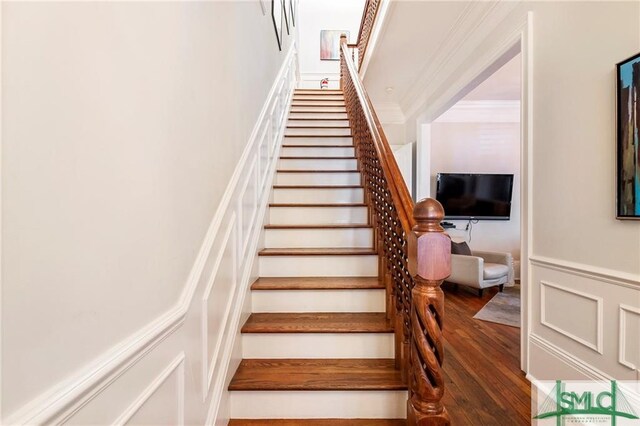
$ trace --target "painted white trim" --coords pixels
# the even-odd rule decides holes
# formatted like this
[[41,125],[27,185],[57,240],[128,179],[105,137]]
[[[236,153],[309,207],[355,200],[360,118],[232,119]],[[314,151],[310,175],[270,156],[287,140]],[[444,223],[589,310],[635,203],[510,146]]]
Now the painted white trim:
[[[240,321],[243,307],[249,290],[251,274],[256,257],[254,256],[251,262],[246,264],[240,283],[240,287],[236,294],[233,306],[235,308],[226,334],[224,350],[221,363],[222,369],[219,373],[213,387],[211,405],[207,414],[206,425],[214,425],[217,420],[222,395],[226,390],[225,381],[227,377],[233,349],[241,327]],[[277,164],[287,122],[287,112],[281,116],[281,122],[277,133],[278,137],[275,141],[267,178],[259,202],[259,209],[252,229],[253,235],[251,239],[251,245],[247,253],[256,253],[264,230],[262,226],[267,210],[271,189],[271,184],[275,177]],[[295,75],[290,75],[288,88],[283,92],[287,94],[284,103],[287,107],[291,103],[294,92],[296,71],[290,67],[289,72]]]
[[[2,293],[3,285],[2,278],[3,274],[2,255],[2,236],[4,235],[2,231],[2,191],[1,189],[3,185],[2,178],[2,167],[1,167],[3,155],[3,140],[2,142],[3,126],[1,118],[0,120],[0,301],[3,301]],[[2,336],[3,322],[2,303],[0,303],[0,389],[3,383],[3,359],[2,354],[4,353],[2,341],[4,340]],[[2,49],[3,41],[2,37],[3,31],[2,25],[3,19],[2,8],[2,2],[0,2],[0,82],[3,82],[2,75],[3,66],[2,59]],[[0,84],[0,118],[3,117],[2,90],[2,84]],[[0,400],[0,423],[4,417],[3,416],[3,405]]]
[[[603,310],[603,299],[594,295],[557,284],[546,281],[540,281],[540,306],[541,324],[579,343],[603,355],[603,323],[604,319]],[[596,302],[596,339],[595,343],[584,339],[558,326],[547,321],[546,315],[547,297],[546,288],[551,288]]]
[[330,87],[332,82],[337,82],[339,85],[340,76],[339,72],[330,73],[332,72],[326,72],[324,73],[300,73],[300,82],[311,81],[317,82],[317,89],[320,89],[320,80],[324,78],[329,78]]
[[160,373],[140,395],[121,415],[113,424],[116,425],[125,425],[167,380],[173,373],[177,371],[178,386],[177,395],[178,418],[180,422],[178,426],[184,425],[184,365],[185,355],[183,351]]
[[379,40],[385,32],[387,27],[385,24],[388,12],[392,7],[393,2],[390,0],[381,0],[378,7],[379,7],[369,39],[366,51],[359,70],[359,77],[364,81],[365,74]]
[[640,372],[640,366],[634,364],[626,359],[626,343],[627,339],[626,330],[626,317],[627,313],[631,313],[640,316],[640,308],[633,307],[625,304],[619,304],[618,311],[619,309],[619,328],[618,332],[619,342],[619,347],[618,362],[628,368],[636,371]]
[[[60,382],[26,404],[4,421],[8,424],[48,424],[59,418],[67,418],[104,390],[113,382],[175,331],[182,326],[201,278],[206,263],[219,232],[221,224],[236,195],[240,178],[244,175],[247,162],[252,154],[259,155],[255,148],[257,137],[274,100],[283,102],[285,106],[289,104],[295,85],[293,81],[295,70],[293,65],[296,54],[296,44],[292,43],[268,95],[246,146],[239,160],[212,220],[179,300],[173,307],[133,335],[115,346],[74,375]],[[286,121],[286,114],[281,114],[278,136],[280,140]],[[239,312],[232,317],[232,327],[221,326],[223,330],[238,328],[233,319],[239,320]],[[229,366],[230,350],[228,356],[221,361]],[[276,91],[281,88],[286,89],[286,94],[281,98],[282,94]],[[257,237],[251,246],[253,252],[257,246]],[[250,271],[253,264],[247,264],[245,270]],[[281,86],[285,80],[289,82],[287,87]],[[249,274],[245,273],[242,277],[248,280]],[[242,283],[241,287],[247,287],[248,283]],[[216,401],[213,397],[211,404],[215,405]],[[274,169],[276,157],[271,165]],[[254,226],[258,231],[261,226]],[[233,341],[235,337],[226,341]]]
[[431,121],[448,109],[459,100],[464,90],[495,63],[513,46],[519,44],[522,34],[526,27],[526,20],[517,26],[510,36],[503,40],[503,44],[496,47],[493,54],[485,57],[489,61],[483,60],[477,62],[475,67],[464,70],[454,84],[447,83],[442,80],[448,78],[448,73],[442,72],[457,55],[461,55],[461,48],[473,33],[479,40],[484,37],[478,36],[479,27],[484,29],[480,33],[488,33],[517,6],[518,1],[512,2],[472,2],[464,9],[439,47],[437,53],[432,57],[437,57],[439,61],[428,61],[418,75],[423,77],[403,95],[400,103],[406,116],[410,117],[419,112],[423,107],[428,96],[433,95],[442,84],[446,89],[441,96],[431,102],[428,108]]
[[528,337],[532,332],[533,323],[531,303],[533,290],[532,285],[533,279],[532,268],[527,260],[533,252],[533,199],[534,181],[533,177],[534,109],[534,13],[529,11],[520,32],[521,70],[521,186],[521,258],[520,269],[522,306],[524,311],[521,318],[521,369],[526,372],[530,371],[529,359],[530,349],[530,342]]
[[[227,324],[233,301],[237,287],[237,279],[236,272],[237,266],[238,224],[235,213],[233,213],[229,222],[228,228],[224,236],[208,282],[203,294],[202,301],[201,323],[202,365],[203,402],[206,401],[209,391],[214,372],[215,362],[218,357],[224,335],[224,325]],[[215,281],[217,277],[222,260],[230,242],[231,242],[232,258],[232,273],[233,275],[229,299],[227,303],[214,349],[211,357],[209,357],[208,348],[208,304]]]
[[614,378],[576,357],[572,354],[552,343],[533,333],[529,337],[530,343],[535,345],[549,354],[557,358],[568,365],[581,374],[588,377],[592,380],[599,381],[605,381],[614,380]]
[[640,275],[632,274],[586,264],[538,255],[534,255],[530,257],[531,265],[559,271],[616,285],[636,290],[640,290]]

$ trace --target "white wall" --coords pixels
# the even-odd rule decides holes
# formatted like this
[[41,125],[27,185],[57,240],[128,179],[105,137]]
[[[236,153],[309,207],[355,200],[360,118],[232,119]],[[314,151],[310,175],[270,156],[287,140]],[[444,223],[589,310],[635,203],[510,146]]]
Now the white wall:
[[[431,149],[430,154],[431,196],[436,197],[436,173],[499,173],[514,174],[514,181],[511,210],[511,219],[506,221],[482,220],[473,225],[472,233],[452,229],[447,231],[454,240],[468,240],[471,235],[470,247],[475,250],[486,250],[512,253],[515,260],[520,258],[520,123],[465,122],[436,122],[431,125]],[[459,228],[464,229],[468,221],[451,221]]]
[[[278,51],[270,15],[263,15],[258,2],[44,3],[2,3],[2,417],[12,422],[47,423],[70,417],[72,423],[109,423],[128,412],[139,422],[185,417],[190,424],[203,424],[211,401],[219,400],[235,332],[236,311],[228,312],[249,277],[261,189],[266,184],[294,74],[291,62],[283,63],[292,39],[285,36],[283,51]],[[158,404],[166,394],[177,396],[177,404]],[[199,373],[209,368],[216,376]],[[279,86],[272,86],[280,71]]]
[[364,6],[366,0],[302,0],[299,5],[299,15],[300,27],[299,31],[301,87],[310,88],[320,88],[320,80],[326,77],[330,79],[330,88],[339,88],[339,61],[320,60],[320,30],[349,30],[349,43],[356,43]]
[[604,1],[600,2],[504,2],[487,24],[465,33],[465,40],[450,56],[418,112],[408,117],[407,133],[414,136],[421,120],[436,116],[446,108],[455,92],[464,91],[466,86],[522,36],[525,77],[531,80],[523,101],[523,112],[530,121],[525,123],[524,134],[531,148],[523,154],[525,164],[530,163],[530,199],[523,199],[523,208],[529,211],[531,232],[528,284],[523,295],[530,315],[525,321],[525,343],[529,348],[528,372],[537,379],[594,378],[640,379],[640,355],[637,351],[637,328],[640,321],[640,222],[617,221],[615,215],[615,64],[640,51],[640,3]]

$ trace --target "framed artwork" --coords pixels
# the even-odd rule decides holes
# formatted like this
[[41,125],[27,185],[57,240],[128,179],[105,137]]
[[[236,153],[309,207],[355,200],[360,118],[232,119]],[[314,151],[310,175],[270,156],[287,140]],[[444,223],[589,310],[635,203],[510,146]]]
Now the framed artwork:
[[283,36],[282,31],[283,13],[284,15],[283,4],[283,0],[271,0],[271,13],[277,40],[279,50],[282,51],[282,38]]
[[349,40],[349,31],[343,30],[321,30],[320,35],[320,60],[340,60],[340,37],[342,34],[346,34]]
[[295,19],[296,5],[297,7],[295,0],[289,0],[290,21],[293,27],[295,27],[296,26]]
[[616,183],[616,218],[621,219],[633,219],[640,220],[640,98],[640,53],[617,64],[617,139],[616,148],[617,152]]
[[263,16],[264,15],[266,15],[268,10],[268,7],[266,3],[266,0],[258,0],[262,11]]
[[290,12],[290,5],[287,0],[282,0],[282,4],[283,10],[284,21],[288,36],[290,33],[290,22],[289,24],[290,18],[289,14]]

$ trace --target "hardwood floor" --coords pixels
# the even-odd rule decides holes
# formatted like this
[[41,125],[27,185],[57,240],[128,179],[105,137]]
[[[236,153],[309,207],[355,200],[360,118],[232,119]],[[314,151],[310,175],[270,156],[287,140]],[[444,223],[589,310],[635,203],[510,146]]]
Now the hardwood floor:
[[486,289],[482,298],[478,297],[476,293],[462,287],[455,289],[446,283],[443,287],[445,294],[445,322],[444,326],[445,350],[444,372],[446,379],[446,392],[443,401],[449,412],[453,425],[485,425],[489,426],[506,425],[531,425],[530,385],[520,367],[520,329],[508,326],[473,319],[474,315],[497,293],[497,288]]

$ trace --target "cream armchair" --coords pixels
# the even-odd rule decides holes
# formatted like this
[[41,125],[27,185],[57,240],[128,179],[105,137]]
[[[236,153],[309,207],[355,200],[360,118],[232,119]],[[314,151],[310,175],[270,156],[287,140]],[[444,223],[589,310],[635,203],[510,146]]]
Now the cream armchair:
[[503,253],[479,251],[472,251],[472,256],[467,255],[451,254],[451,274],[447,281],[456,284],[477,288],[481,297],[484,289],[493,286],[499,286],[501,292],[505,285],[510,286],[514,285],[514,278],[513,259],[511,253]]

